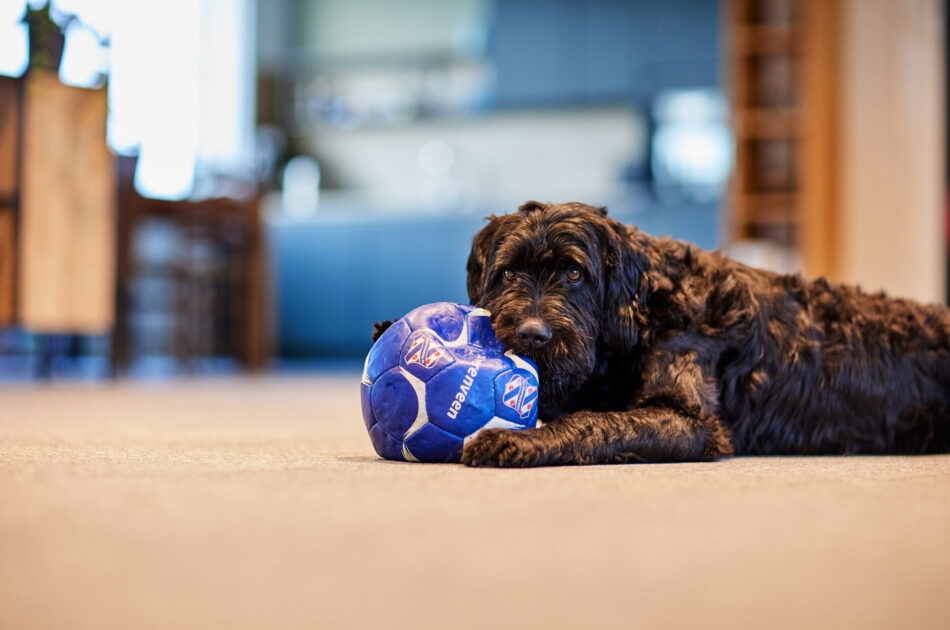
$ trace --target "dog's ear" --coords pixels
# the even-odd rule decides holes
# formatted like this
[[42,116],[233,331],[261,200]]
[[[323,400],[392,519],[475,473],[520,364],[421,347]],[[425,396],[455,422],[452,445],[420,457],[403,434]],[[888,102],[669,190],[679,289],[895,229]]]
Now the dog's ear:
[[490,222],[476,234],[473,240],[471,251],[467,263],[467,289],[470,305],[480,305],[486,288],[485,272],[502,237],[502,230],[511,215],[505,215],[501,217],[491,215],[486,219]]
[[639,341],[639,332],[645,322],[642,315],[647,291],[645,286],[649,260],[637,247],[635,236],[638,232],[625,226],[617,221],[605,218],[596,222],[601,241],[604,270],[603,309],[604,319],[602,329],[607,342],[613,347],[632,350]]
[[382,334],[392,326],[393,322],[392,320],[385,320],[381,322],[374,322],[373,325],[372,341],[375,343],[382,335]]
[[545,209],[546,205],[540,202],[531,200],[524,203],[518,208],[518,212],[524,214]]

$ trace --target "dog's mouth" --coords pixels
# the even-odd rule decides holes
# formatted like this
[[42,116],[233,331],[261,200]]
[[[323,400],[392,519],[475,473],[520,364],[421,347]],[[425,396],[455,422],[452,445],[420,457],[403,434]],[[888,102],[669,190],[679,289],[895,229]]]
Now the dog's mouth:
[[533,361],[538,368],[540,397],[549,402],[560,402],[577,392],[588,380],[596,362],[595,351],[595,331],[585,324],[585,320],[570,316],[568,309],[550,307],[546,313],[528,313],[525,305],[514,300],[507,303],[496,303],[487,307],[492,313],[492,325],[499,340],[512,351]]
[[501,340],[520,355],[532,360],[537,367],[541,397],[551,400],[562,400],[579,388],[587,379],[592,369],[594,359],[590,353],[590,347],[581,340],[578,335],[572,335],[556,330],[551,331],[550,339],[540,345],[531,340],[526,341],[515,335],[505,335]]
[[542,359],[536,359],[535,362],[538,368],[539,392],[543,405],[562,402],[581,389],[588,379],[590,371],[582,366],[553,366]]

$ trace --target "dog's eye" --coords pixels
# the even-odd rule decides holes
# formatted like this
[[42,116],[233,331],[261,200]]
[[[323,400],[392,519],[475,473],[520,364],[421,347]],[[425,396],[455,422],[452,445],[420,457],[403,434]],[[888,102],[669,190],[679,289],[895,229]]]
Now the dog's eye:
[[582,273],[577,267],[573,267],[568,269],[566,276],[567,280],[571,283],[576,283],[580,281],[582,277]]
[[515,278],[515,273],[510,269],[504,269],[502,273],[503,279],[507,282],[512,282]]

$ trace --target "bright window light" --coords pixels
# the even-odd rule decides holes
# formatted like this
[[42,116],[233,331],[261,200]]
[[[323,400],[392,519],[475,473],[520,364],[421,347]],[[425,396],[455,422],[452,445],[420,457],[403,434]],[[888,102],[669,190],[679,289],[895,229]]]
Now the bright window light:
[[[100,71],[108,68],[110,112],[107,142],[116,153],[140,155],[134,184],[141,195],[178,200],[192,195],[196,178],[206,174],[247,172],[253,158],[256,4],[255,0],[164,0],[160,2],[130,2],[126,0],[54,0],[54,14],[76,14],[81,24],[68,27],[60,77],[64,83],[80,86],[96,86]],[[20,24],[25,4],[22,0],[0,0],[0,73],[20,76],[27,66],[27,38],[25,26]],[[109,48],[103,51],[98,38],[109,37]]]
[[26,26],[18,22],[23,16],[25,4],[22,0],[0,0],[0,74],[12,76],[19,76],[26,70],[28,59],[28,42]]
[[64,50],[59,75],[61,81],[66,84],[83,87],[94,87],[98,86],[101,73],[106,70],[104,63],[105,54],[95,34],[88,29],[74,24],[66,32]]

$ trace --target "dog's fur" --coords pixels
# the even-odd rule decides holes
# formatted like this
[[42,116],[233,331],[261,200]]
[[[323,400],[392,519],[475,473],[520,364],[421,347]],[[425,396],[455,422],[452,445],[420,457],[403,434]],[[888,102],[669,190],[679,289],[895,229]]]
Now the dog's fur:
[[[471,303],[489,309],[498,338],[538,364],[542,427],[520,431],[486,429],[463,448],[462,462],[471,466],[518,466],[712,460],[734,454],[934,453],[950,451],[950,308],[862,293],[856,288],[746,267],[722,255],[667,238],[655,238],[607,217],[606,210],[578,203],[550,204],[528,202],[516,213],[495,217],[476,235],[468,263],[468,290]],[[551,334],[540,347],[518,327],[531,320]],[[390,322],[377,325],[377,337]]]

